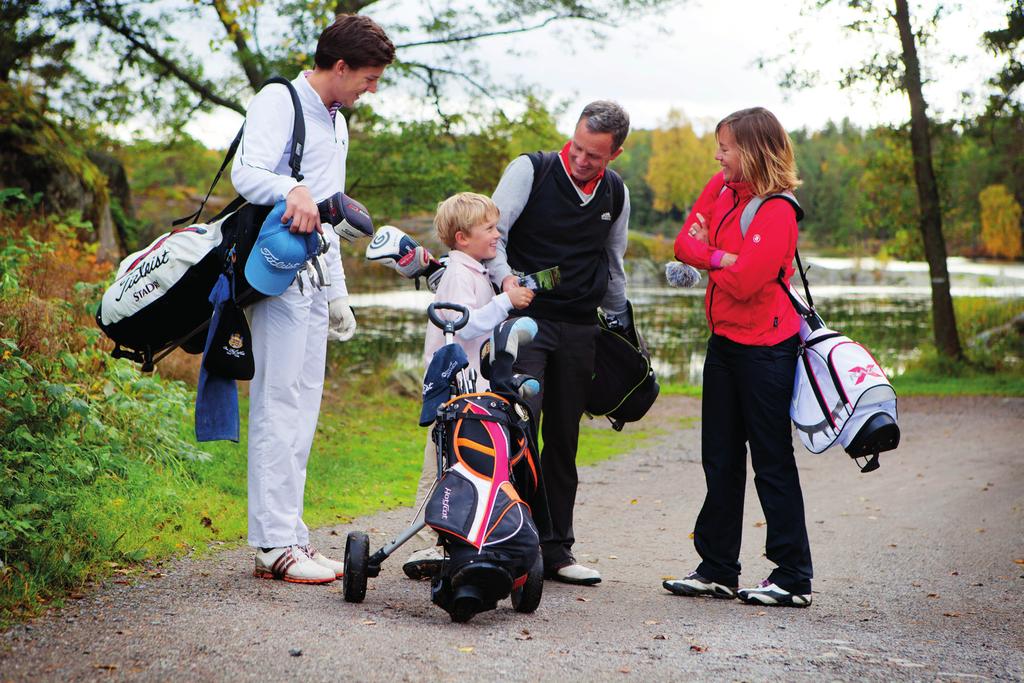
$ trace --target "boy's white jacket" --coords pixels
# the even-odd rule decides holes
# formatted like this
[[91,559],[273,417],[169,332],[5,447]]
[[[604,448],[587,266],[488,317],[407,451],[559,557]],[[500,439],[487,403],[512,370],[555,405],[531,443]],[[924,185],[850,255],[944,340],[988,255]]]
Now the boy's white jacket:
[[846,448],[869,418],[880,412],[888,414],[897,422],[897,396],[880,365],[865,347],[823,325],[812,330],[804,319],[800,332],[802,344],[795,377],[790,416],[805,447],[813,453],[821,453],[837,442]]

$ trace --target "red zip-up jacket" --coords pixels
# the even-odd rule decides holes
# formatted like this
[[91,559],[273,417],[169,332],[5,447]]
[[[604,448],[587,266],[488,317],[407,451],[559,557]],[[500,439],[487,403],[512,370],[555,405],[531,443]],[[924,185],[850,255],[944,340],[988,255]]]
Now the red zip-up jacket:
[[[768,201],[759,209],[744,238],[740,226],[740,215],[753,195],[748,183],[726,183],[721,172],[711,178],[686,219],[674,245],[676,259],[700,269],[709,270],[709,282],[705,298],[705,312],[711,332],[745,345],[768,346],[779,343],[799,332],[800,320],[784,290],[779,286],[778,277],[781,269],[786,288],[794,271],[792,266],[798,234],[795,210],[788,202],[781,200]],[[705,245],[688,234],[689,226],[696,222],[696,213],[704,215],[708,229],[709,244]],[[716,268],[715,252],[720,250],[738,255],[736,263],[726,268]]]

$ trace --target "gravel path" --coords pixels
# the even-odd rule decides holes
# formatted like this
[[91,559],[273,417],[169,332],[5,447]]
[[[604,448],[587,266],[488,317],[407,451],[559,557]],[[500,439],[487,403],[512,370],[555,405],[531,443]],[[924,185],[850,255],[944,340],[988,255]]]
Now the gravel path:
[[[739,602],[675,597],[660,589],[662,578],[687,574],[698,561],[688,536],[705,491],[699,460],[698,400],[671,396],[660,401],[651,420],[664,428],[663,435],[630,455],[583,470],[577,519],[578,557],[602,570],[604,583],[587,589],[547,582],[542,607],[533,615],[518,615],[506,603],[464,625],[452,624],[445,613],[430,604],[428,583],[405,580],[400,569],[403,551],[385,565],[361,605],[344,603],[339,585],[307,587],[253,579],[249,549],[228,550],[205,560],[181,560],[149,572],[129,586],[113,582],[55,612],[0,634],[0,681],[128,679],[149,680],[639,680],[1024,680],[1024,399],[902,399],[903,445],[876,472],[863,476],[840,450],[815,457],[798,447],[816,575],[814,605],[808,609],[756,608]],[[756,584],[771,568],[763,556],[764,528],[752,481],[748,476],[742,583]],[[314,533],[320,547],[341,549],[348,529],[370,529],[374,549],[408,523],[410,510],[396,510]]]

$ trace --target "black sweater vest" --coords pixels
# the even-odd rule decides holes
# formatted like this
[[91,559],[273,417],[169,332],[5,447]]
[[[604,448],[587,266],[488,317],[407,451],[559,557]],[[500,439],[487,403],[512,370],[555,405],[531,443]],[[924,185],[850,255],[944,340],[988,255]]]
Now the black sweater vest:
[[621,179],[608,168],[594,196],[584,207],[572,182],[562,167],[556,153],[535,153],[528,155],[534,167],[535,181],[530,197],[523,211],[509,231],[507,246],[507,258],[510,268],[523,273],[531,273],[556,266],[560,266],[561,282],[552,290],[538,292],[532,303],[516,314],[580,324],[597,323],[596,310],[607,291],[609,275],[606,247],[611,225],[622,209],[624,192]]

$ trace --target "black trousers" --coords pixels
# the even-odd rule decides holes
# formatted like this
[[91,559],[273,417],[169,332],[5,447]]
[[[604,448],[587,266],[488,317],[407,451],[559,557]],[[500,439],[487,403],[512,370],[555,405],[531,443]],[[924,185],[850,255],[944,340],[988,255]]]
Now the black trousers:
[[539,332],[530,344],[520,349],[514,370],[536,377],[541,382],[542,392],[528,401],[535,419],[539,422],[543,444],[541,452],[541,470],[546,490],[551,521],[551,532],[541,536],[541,544],[546,570],[551,571],[575,562],[571,551],[574,541],[573,516],[578,480],[576,461],[580,423],[585,408],[587,391],[592,378],[598,329],[597,324],[576,324],[535,318]]
[[703,378],[702,423],[702,462],[707,484],[707,495],[697,520],[694,533],[695,547],[702,560],[696,571],[706,578],[727,586],[737,586],[741,569],[739,559],[746,474],[746,446],[748,442],[756,489],[765,518],[767,528],[766,557],[778,566],[767,579],[786,590],[808,594],[811,589],[812,567],[801,488],[794,455],[789,410],[799,341],[795,336],[775,346],[747,346],[714,334],[709,340]]

